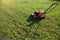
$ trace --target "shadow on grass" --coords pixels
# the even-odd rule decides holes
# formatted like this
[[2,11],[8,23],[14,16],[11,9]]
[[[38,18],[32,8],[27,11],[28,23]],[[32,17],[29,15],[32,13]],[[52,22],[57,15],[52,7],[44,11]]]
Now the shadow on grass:
[[27,22],[30,24],[26,25],[31,27],[33,24],[38,23],[43,19],[45,19],[45,17],[41,19],[37,18],[39,19],[34,19],[30,16],[29,18],[28,16]]

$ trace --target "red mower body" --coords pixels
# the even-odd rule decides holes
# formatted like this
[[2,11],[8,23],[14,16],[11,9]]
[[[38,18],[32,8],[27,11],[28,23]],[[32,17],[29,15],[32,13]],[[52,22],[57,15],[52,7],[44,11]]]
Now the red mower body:
[[46,17],[45,16],[45,12],[42,10],[38,12],[31,16],[35,19],[40,18]]

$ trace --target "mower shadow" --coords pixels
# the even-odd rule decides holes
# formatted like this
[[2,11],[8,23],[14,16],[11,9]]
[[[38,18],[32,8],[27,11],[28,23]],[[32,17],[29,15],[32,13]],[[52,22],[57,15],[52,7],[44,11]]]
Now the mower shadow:
[[[27,22],[30,24],[26,25],[31,27],[33,24],[38,23],[43,19],[33,19],[30,15],[30,17],[28,17]],[[44,19],[46,18],[42,18]]]

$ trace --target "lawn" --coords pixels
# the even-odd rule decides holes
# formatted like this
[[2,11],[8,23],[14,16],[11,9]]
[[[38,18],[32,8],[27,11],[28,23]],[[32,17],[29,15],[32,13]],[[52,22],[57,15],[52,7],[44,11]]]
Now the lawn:
[[39,22],[35,20],[35,21],[29,18],[32,13],[34,13],[34,11],[46,10],[52,3],[53,2],[55,1],[49,0],[0,0],[0,40],[60,40],[60,3],[59,1],[59,5],[50,12],[45,15],[46,16],[45,19],[44,19],[40,21]]

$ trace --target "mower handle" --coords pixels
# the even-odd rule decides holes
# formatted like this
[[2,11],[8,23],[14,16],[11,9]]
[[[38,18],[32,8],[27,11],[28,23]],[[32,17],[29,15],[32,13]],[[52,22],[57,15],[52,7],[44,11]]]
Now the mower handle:
[[[52,3],[52,5],[48,8],[45,11],[45,13],[49,10],[51,11],[53,8],[55,8],[58,4],[57,2]],[[53,8],[52,7],[53,7]],[[52,8],[52,9],[51,8]]]

